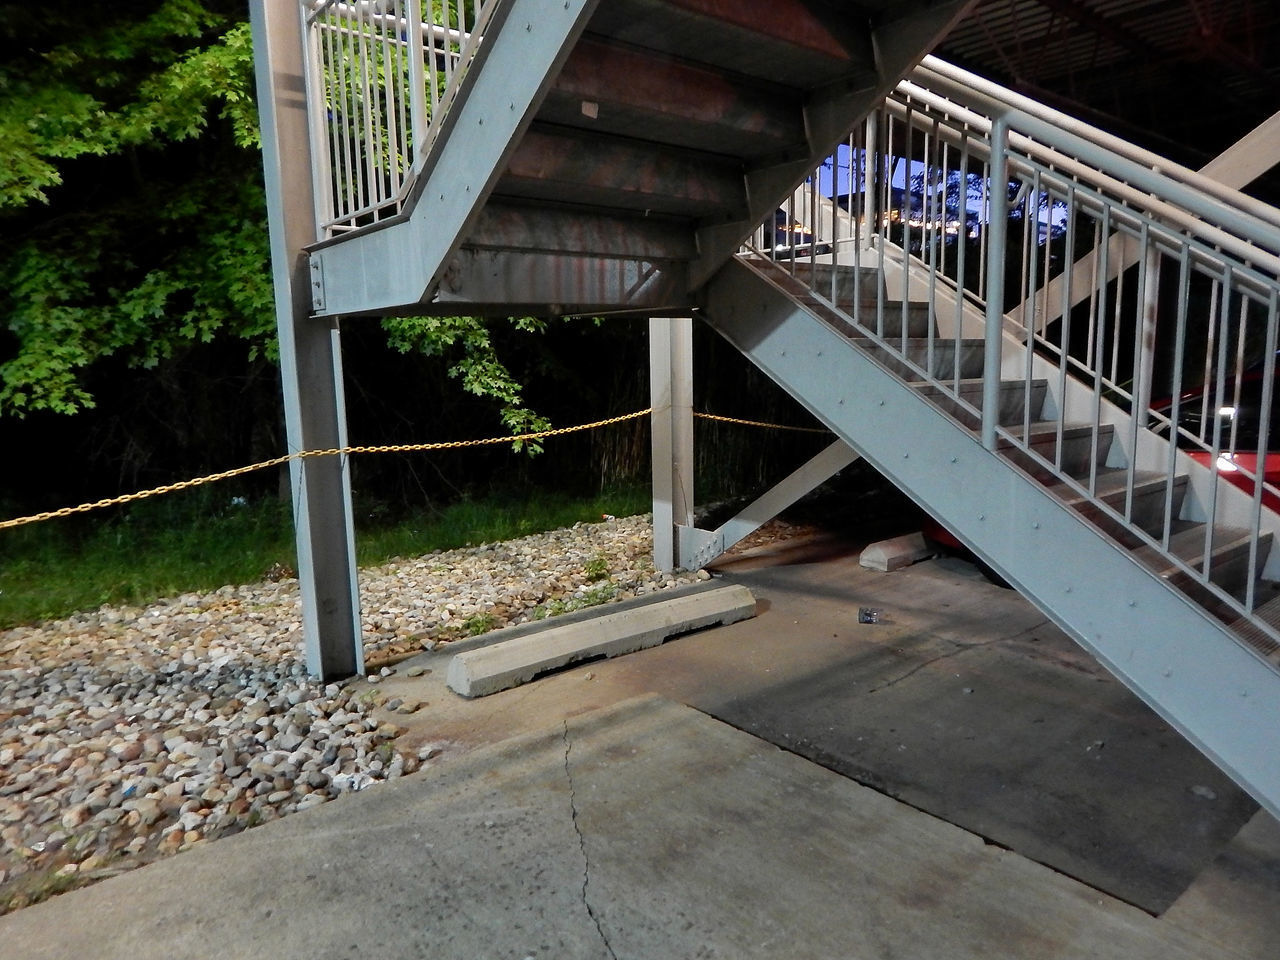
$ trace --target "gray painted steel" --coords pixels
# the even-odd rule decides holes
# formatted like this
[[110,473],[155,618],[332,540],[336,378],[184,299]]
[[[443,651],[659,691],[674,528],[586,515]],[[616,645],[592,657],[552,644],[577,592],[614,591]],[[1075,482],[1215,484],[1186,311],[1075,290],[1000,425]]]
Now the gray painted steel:
[[692,380],[692,318],[650,319],[650,385],[654,552],[655,569],[668,572],[686,564],[676,534],[678,528],[692,526],[694,504],[693,471]]
[[719,272],[708,287],[705,317],[718,332],[919,503],[942,520],[967,544],[1274,814],[1280,813],[1280,764],[1275,763],[1275,727],[1280,714],[1280,676],[1192,602],[1175,592],[1071,509],[981,444],[968,432],[741,261],[734,261]]
[[[344,447],[347,443],[340,342],[337,321],[311,318],[311,275],[303,248],[317,239],[310,160],[310,141],[303,97],[302,38],[298,4],[293,0],[260,0],[251,6],[273,275],[288,446],[289,452]],[[310,674],[325,680],[340,679],[363,671],[348,458],[332,456],[290,462],[306,663]]]
[[540,0],[512,0],[496,12],[458,101],[454,103],[423,170],[412,210],[404,219],[320,247],[311,256],[323,264],[324,283],[323,314],[391,311],[424,301],[481,208],[598,0],[571,0],[550,4]]
[[713,531],[689,527],[678,527],[681,557],[688,559],[689,570],[706,565],[859,458],[858,454],[842,440],[836,440]]

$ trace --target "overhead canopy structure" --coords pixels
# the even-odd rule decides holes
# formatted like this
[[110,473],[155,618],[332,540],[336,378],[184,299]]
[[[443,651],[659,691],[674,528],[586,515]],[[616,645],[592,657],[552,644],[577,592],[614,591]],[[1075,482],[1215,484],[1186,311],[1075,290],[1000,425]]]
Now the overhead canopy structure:
[[[937,49],[938,55],[1198,169],[1280,108],[1280,5],[1272,0],[980,0]],[[1273,175],[1260,181],[1252,192],[1273,202],[1280,198],[1280,179]]]

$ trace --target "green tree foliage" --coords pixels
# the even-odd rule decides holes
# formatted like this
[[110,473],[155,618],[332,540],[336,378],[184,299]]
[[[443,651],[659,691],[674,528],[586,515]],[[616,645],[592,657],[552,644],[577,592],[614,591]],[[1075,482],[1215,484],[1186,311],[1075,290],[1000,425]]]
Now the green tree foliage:
[[[40,410],[72,415],[95,404],[89,372],[109,356],[141,368],[156,368],[193,345],[226,338],[242,342],[249,357],[275,358],[275,337],[250,38],[243,0],[115,0],[111,3],[76,5],[74,16],[58,16],[58,9],[0,2],[0,253],[0,415],[21,417]],[[465,390],[498,401],[504,423],[514,430],[542,427],[543,421],[524,407],[520,386],[499,358],[484,322],[471,318],[387,321],[387,337],[395,349],[445,357]],[[538,324],[519,320],[517,330],[536,331]]]

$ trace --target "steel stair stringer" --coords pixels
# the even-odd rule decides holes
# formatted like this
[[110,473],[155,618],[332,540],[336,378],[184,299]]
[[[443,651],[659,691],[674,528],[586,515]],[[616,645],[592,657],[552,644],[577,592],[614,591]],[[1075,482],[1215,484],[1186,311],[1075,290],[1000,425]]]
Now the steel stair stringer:
[[494,15],[469,76],[432,147],[415,186],[415,199],[407,213],[352,235],[322,242],[311,249],[314,315],[386,314],[411,308],[429,296],[447,262],[481,212],[483,206],[599,0],[572,0],[551,4],[538,0],[510,0]]
[[996,453],[986,450],[972,435],[744,261],[735,258],[707,284],[701,316],[745,356],[905,492],[941,520],[972,549],[1272,813],[1280,816],[1280,764],[1275,761],[1274,731],[1280,716],[1280,674],[1234,638],[1228,628],[1145,568],[1090,523]]

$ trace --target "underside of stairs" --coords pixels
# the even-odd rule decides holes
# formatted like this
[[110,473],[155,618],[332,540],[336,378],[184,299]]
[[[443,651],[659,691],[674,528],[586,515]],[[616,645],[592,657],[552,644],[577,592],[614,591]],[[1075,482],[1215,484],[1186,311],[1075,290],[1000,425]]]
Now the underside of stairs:
[[821,0],[571,0],[563,4],[515,0],[500,5],[483,38],[476,61],[431,146],[404,212],[372,229],[333,238],[312,248],[316,315],[468,312],[474,314],[688,312],[693,291],[723,264],[760,221],[772,213],[859,118],[882,99],[967,7],[968,0],[830,2]]

